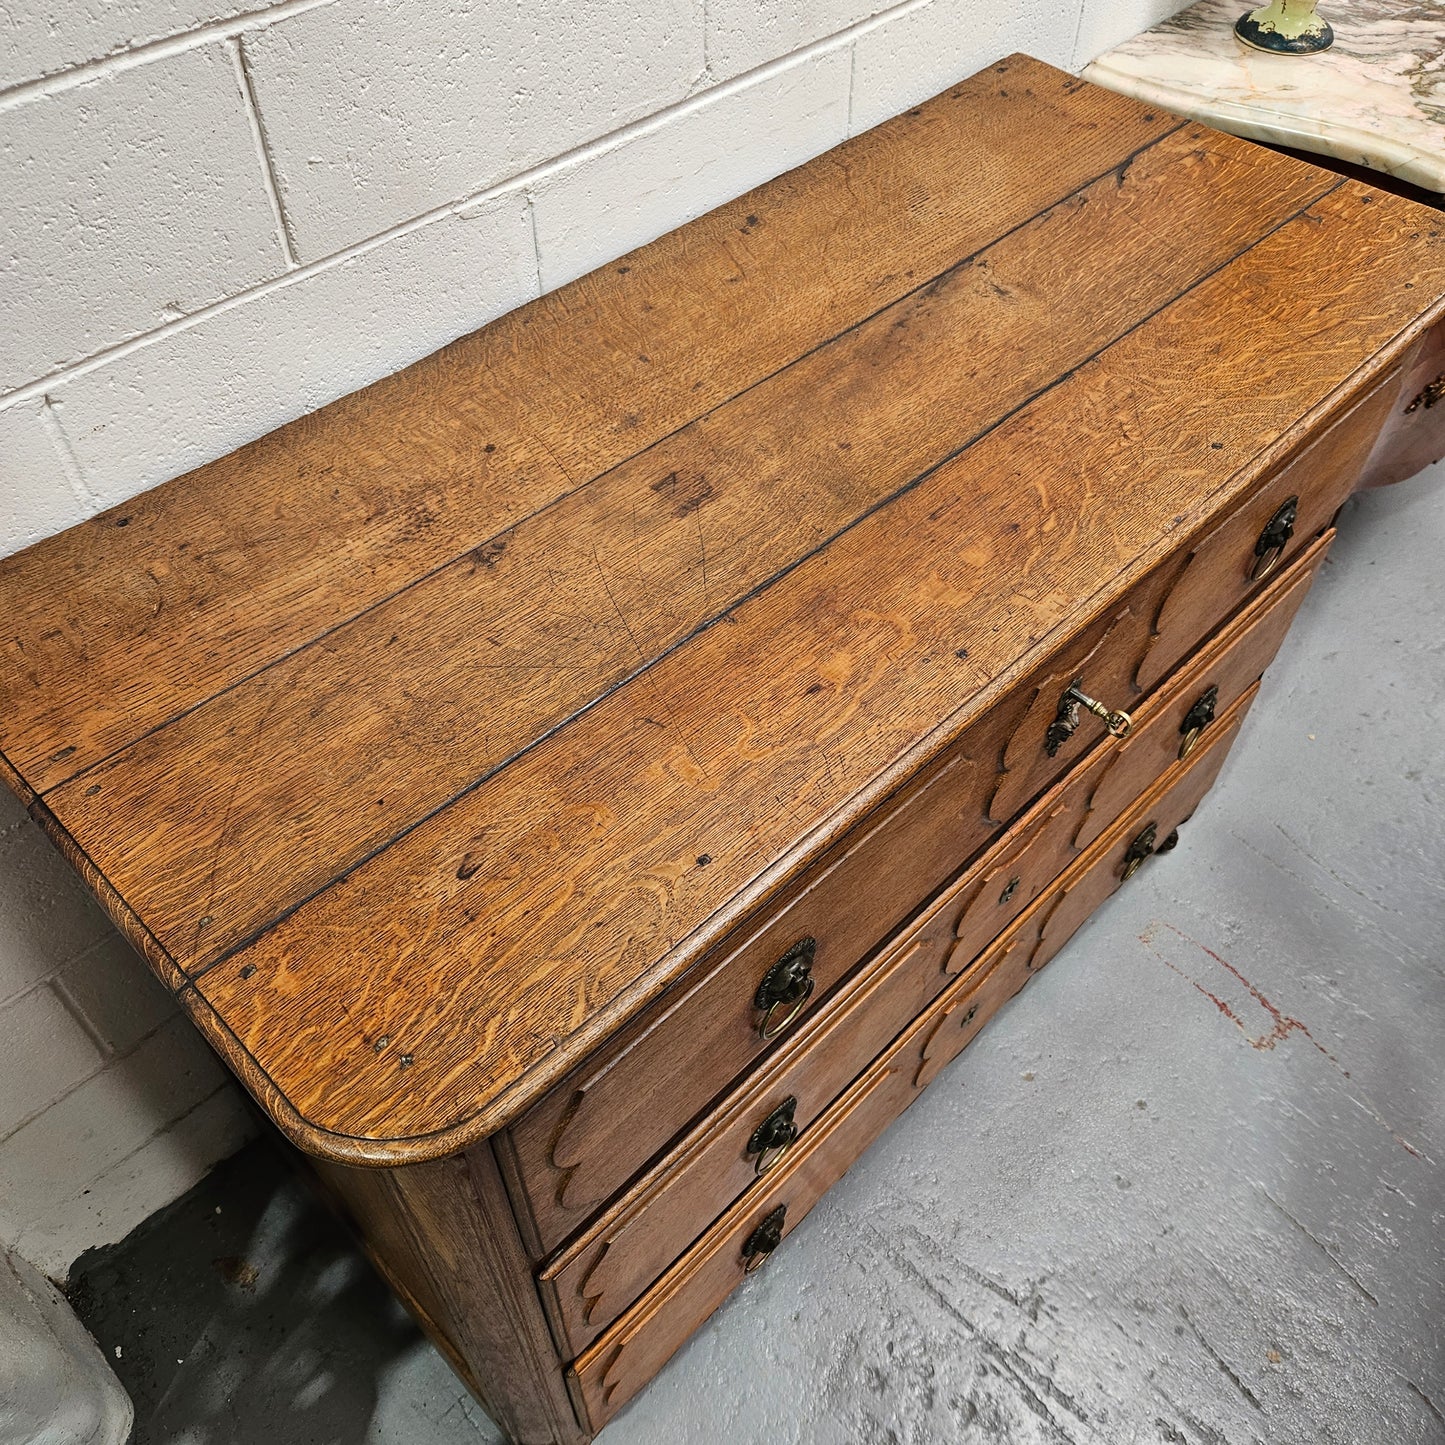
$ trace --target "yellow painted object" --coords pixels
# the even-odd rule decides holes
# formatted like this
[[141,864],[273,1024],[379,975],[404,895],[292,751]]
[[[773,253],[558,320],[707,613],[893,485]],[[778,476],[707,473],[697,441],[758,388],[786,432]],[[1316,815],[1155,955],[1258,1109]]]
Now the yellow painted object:
[[1235,33],[1241,41],[1255,48],[1278,54],[1311,54],[1327,49],[1334,41],[1333,29],[1317,12],[1318,0],[1272,0],[1272,2],[1241,16],[1235,26]]

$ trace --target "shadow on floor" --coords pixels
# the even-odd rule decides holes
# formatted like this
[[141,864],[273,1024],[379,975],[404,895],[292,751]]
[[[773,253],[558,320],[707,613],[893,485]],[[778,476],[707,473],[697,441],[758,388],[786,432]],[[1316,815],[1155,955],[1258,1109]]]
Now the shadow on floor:
[[353,1445],[357,1442],[480,1442],[496,1438],[484,1416],[276,1143],[264,1138],[224,1164],[181,1200],[143,1224],[120,1244],[83,1255],[71,1272],[70,1298],[78,1315],[95,1336],[136,1406],[134,1445]]

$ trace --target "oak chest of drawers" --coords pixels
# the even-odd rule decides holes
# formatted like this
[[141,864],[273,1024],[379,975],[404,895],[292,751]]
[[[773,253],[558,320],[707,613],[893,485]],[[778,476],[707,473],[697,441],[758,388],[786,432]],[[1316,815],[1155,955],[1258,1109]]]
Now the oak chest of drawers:
[[305,1151],[386,1275],[499,1422],[523,1442],[582,1440],[597,1431],[1107,895],[1171,846],[1212,782],[1327,547],[1333,518],[1390,417],[1445,292],[1439,215],[1016,58],[328,409],[0,564],[0,771],[277,1125]]

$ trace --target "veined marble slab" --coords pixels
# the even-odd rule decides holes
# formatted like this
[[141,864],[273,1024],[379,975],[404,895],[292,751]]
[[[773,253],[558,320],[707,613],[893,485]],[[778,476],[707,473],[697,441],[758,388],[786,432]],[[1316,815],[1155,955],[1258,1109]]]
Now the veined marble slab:
[[1321,10],[1337,37],[1331,49],[1312,56],[1274,56],[1245,46],[1233,33],[1234,20],[1252,6],[1244,0],[1202,0],[1189,8],[1099,57],[1083,73],[1088,80],[1236,134],[1358,163],[1434,191],[1445,192],[1445,0],[1323,0]]

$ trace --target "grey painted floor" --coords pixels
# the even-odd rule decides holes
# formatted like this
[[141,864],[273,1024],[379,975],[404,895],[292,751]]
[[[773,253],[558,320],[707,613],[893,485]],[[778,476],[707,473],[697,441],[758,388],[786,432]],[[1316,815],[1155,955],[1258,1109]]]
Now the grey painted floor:
[[[708,1445],[712,1442],[969,1442],[1203,1445],[1400,1445],[1445,1441],[1445,575],[1445,466],[1413,482],[1359,499],[1218,785],[1169,856],[1153,861],[1002,1014],[601,1438],[608,1445]],[[495,1438],[476,1408],[266,1146],[249,1151],[173,1211],[79,1271],[81,1308],[137,1402],[137,1445],[468,1442]]]

